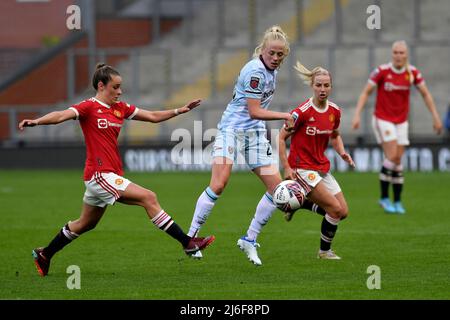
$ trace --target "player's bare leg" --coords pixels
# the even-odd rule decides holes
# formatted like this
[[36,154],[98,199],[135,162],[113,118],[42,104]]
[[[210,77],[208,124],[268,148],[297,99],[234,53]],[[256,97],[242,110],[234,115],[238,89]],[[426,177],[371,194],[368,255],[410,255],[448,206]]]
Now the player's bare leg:
[[[197,236],[201,228],[209,216],[216,202],[224,190],[229,180],[234,162],[226,157],[214,157],[212,167],[211,177],[209,185],[198,198],[188,234],[191,238]],[[199,251],[190,256],[196,259],[200,259],[203,257],[201,252]]]
[[70,222],[65,225],[49,244],[46,248],[35,248],[32,252],[35,264],[41,276],[46,276],[49,270],[51,258],[59,251],[63,249],[67,245],[84,233],[94,228],[103,215],[107,207],[99,207],[93,206],[83,203],[82,212],[79,219]]
[[237,244],[240,249],[245,252],[249,260],[254,264],[258,266],[262,264],[257,252],[257,248],[259,245],[256,240],[262,228],[266,225],[276,208],[275,204],[273,203],[272,194],[274,189],[282,180],[279,172],[275,165],[265,166],[259,167],[253,170],[266,187],[266,192],[262,197],[257,206],[256,211],[245,236],[241,237],[238,241]]
[[191,254],[196,252],[205,248],[215,240],[214,236],[210,236],[203,238],[193,238],[189,237],[161,207],[158,201],[155,193],[136,184],[130,183],[128,187],[121,194],[121,196],[118,201],[126,204],[137,205],[141,206],[146,210],[147,214],[156,227],[162,230],[181,243],[186,253]]

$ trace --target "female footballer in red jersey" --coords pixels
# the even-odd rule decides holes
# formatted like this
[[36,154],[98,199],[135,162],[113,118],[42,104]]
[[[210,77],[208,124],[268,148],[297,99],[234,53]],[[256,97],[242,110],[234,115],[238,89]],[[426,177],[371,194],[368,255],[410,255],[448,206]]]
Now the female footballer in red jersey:
[[[358,100],[352,124],[352,129],[358,129],[360,125],[360,115],[371,93],[377,88],[377,96],[374,114],[372,120],[372,124],[377,142],[381,144],[385,157],[379,176],[381,191],[381,198],[378,202],[386,212],[404,214],[405,210],[401,202],[401,195],[404,181],[401,160],[405,150],[405,146],[409,145],[408,132],[408,121],[410,88],[413,83],[421,94],[427,107],[432,115],[434,129],[438,135],[442,130],[442,123],[436,109],[435,104],[420,71],[408,63],[408,48],[405,41],[395,41],[392,46],[392,63],[380,65],[372,73]],[[389,200],[389,187],[391,183],[393,187],[394,203]]]
[[123,169],[118,147],[118,138],[124,119],[137,120],[156,123],[167,120],[179,114],[188,112],[200,104],[200,100],[194,100],[182,107],[177,109],[160,111],[148,111],[120,101],[122,79],[119,73],[110,66],[103,64],[98,64],[93,77],[93,86],[96,91],[96,96],[62,111],[55,111],[34,120],[26,119],[20,122],[19,129],[41,125],[58,124],[68,120],[79,120],[85,139],[87,156],[84,172],[84,181],[86,188],[83,200],[83,205],[80,218],[74,221],[69,221],[45,248],[37,248],[32,251],[35,263],[39,273],[43,276],[47,275],[53,255],[82,234],[94,228],[102,217],[108,205],[112,205],[117,201],[125,204],[138,205],[145,209],[149,217],[156,226],[180,242],[187,254],[194,253],[205,248],[214,240],[214,235],[203,238],[189,237],[160,206],[155,193],[136,184],[123,177]]
[[[345,162],[354,167],[354,163],[350,155],[345,151],[343,142],[338,130],[341,116],[340,107],[328,100],[332,87],[332,81],[330,73],[321,67],[317,67],[310,71],[297,61],[296,69],[307,84],[311,86],[313,91],[313,96],[301,104],[291,112],[295,120],[295,125],[293,131],[282,129],[279,136],[279,153],[280,161],[284,169],[284,178],[296,180],[300,176],[312,189],[308,195],[308,199],[322,208],[325,212],[321,227],[321,234],[320,249],[318,253],[318,258],[325,259],[341,259],[331,249],[331,244],[337,230],[339,221],[347,217],[348,213],[348,207],[341,188],[330,172],[330,162],[325,153],[330,140],[332,146]],[[289,158],[286,155],[286,142],[287,138],[291,138]]]

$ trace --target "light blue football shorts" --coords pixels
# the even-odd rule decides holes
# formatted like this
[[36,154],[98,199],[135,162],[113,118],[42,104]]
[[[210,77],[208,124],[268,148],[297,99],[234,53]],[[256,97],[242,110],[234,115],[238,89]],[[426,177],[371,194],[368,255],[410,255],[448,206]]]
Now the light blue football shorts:
[[214,144],[212,154],[212,158],[221,157],[225,157],[231,160],[235,164],[242,164],[246,163],[252,170],[259,167],[271,165],[275,163],[272,154],[272,148],[266,137],[266,131],[244,130],[224,130],[222,131],[218,131]]

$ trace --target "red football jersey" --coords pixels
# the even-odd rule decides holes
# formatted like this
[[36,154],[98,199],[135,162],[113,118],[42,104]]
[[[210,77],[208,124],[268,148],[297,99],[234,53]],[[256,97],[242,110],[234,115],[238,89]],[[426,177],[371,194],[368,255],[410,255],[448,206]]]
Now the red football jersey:
[[[421,73],[413,66],[409,65],[410,73],[404,68],[400,70],[395,69],[391,63],[381,65],[372,72],[369,79],[369,82],[377,86],[377,93],[376,104],[374,113],[377,118],[398,124],[407,121],[409,110],[409,102],[410,88],[411,84],[418,85],[424,83],[424,80]],[[411,73],[413,78],[411,81]]]
[[327,173],[330,169],[330,162],[325,154],[331,134],[339,127],[341,115],[340,108],[329,100],[325,109],[320,109],[313,104],[312,97],[301,104],[290,113],[294,116],[295,122],[294,132],[291,137],[290,152],[288,158],[289,165],[294,169],[306,169]]
[[123,172],[122,163],[118,147],[118,138],[124,119],[132,119],[138,111],[136,107],[123,102],[119,102],[112,105],[108,105],[94,98],[91,98],[69,108],[74,111],[79,121],[85,138],[87,155],[84,172],[84,180],[89,181],[95,172],[112,172],[122,176]]

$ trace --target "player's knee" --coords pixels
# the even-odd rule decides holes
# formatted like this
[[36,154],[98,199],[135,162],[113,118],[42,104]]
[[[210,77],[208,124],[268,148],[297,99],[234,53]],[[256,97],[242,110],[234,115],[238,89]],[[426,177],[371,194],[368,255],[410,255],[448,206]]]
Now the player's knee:
[[394,155],[389,158],[387,159],[396,165],[399,165],[401,162],[401,156],[399,155]]
[[212,190],[216,195],[220,195],[224,190],[227,184],[227,181],[214,181],[216,182],[212,183],[210,187]]
[[348,209],[344,210],[340,213],[340,220],[343,220],[347,218],[349,214],[348,211]]
[[348,217],[348,206],[344,203],[345,204],[340,204],[340,208],[339,212],[340,220],[342,220]]
[[340,204],[336,204],[326,212],[333,218],[342,220],[346,218],[348,214],[348,209]]
[[157,194],[149,190],[147,190],[144,197],[144,202],[146,207],[149,206],[151,207],[156,206],[158,205]]

